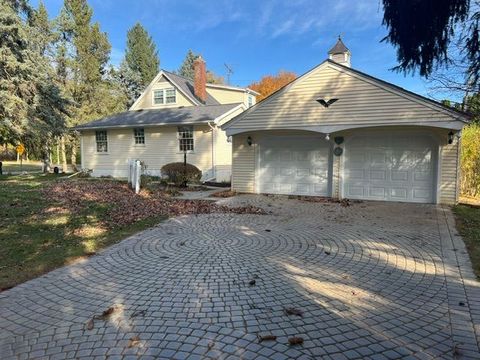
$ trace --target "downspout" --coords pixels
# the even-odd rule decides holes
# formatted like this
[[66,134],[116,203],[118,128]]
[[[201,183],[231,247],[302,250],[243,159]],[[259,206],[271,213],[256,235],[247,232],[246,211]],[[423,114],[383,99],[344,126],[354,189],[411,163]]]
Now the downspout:
[[216,177],[215,154],[215,127],[211,125],[210,121],[206,124],[210,127],[211,131],[211,141],[212,145],[211,148],[211,152],[212,172],[213,172],[212,175],[213,175],[211,179],[207,179],[206,181],[210,181],[217,178]]

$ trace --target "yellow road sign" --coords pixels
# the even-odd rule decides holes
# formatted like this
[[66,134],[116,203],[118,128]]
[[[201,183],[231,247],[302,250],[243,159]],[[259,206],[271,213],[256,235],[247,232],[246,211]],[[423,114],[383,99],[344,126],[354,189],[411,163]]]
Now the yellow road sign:
[[25,148],[23,144],[20,144],[16,146],[16,151],[19,155],[23,155],[24,151],[25,153]]

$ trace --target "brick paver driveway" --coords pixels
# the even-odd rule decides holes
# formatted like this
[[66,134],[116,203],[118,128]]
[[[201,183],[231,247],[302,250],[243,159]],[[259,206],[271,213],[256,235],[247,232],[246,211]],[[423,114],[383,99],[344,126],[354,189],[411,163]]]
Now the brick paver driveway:
[[[479,283],[474,280],[463,244],[455,232],[449,210],[430,205],[396,204],[365,202],[344,206],[340,204],[318,203],[261,196],[240,196],[226,202],[231,204],[250,203],[268,209],[269,215],[216,214],[175,218],[135,236],[82,263],[66,267],[0,294],[1,358],[94,358],[220,358],[269,359],[306,358],[479,358],[478,344],[480,308]],[[304,338],[303,344],[289,345],[288,339],[294,336]],[[113,305],[115,311],[111,315],[97,316]],[[266,335],[275,335],[277,339],[260,341]],[[286,314],[288,308],[299,310],[296,314]]]

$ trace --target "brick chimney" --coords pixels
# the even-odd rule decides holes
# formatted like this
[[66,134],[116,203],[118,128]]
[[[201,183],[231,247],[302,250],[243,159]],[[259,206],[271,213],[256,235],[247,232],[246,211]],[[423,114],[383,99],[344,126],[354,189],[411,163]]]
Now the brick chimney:
[[205,103],[207,99],[206,84],[206,66],[205,62],[201,56],[198,56],[194,62],[194,92],[196,97],[201,101]]

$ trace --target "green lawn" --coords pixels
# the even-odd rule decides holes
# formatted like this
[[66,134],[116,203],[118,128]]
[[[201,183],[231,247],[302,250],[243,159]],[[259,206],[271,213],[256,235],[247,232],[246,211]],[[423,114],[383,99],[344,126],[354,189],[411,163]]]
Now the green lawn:
[[478,279],[480,279],[480,207],[468,205],[456,205],[453,209],[456,219],[457,228],[463,238],[469,254],[472,263],[473,269]]
[[[48,200],[42,189],[57,180],[59,176],[38,174],[39,175],[5,176],[0,176],[0,291],[40,275],[60,266],[70,263],[84,256],[91,256],[94,252],[161,221],[165,216],[153,216],[125,225],[112,228],[104,225],[109,210],[115,205],[86,198],[82,202],[82,206],[77,209],[68,209],[55,200]],[[61,180],[74,182],[76,180]]]
[[23,171],[28,172],[38,172],[42,171],[42,163],[38,161],[23,161],[23,164],[18,163],[15,161],[3,161],[3,174],[7,174],[10,172],[19,172]]

